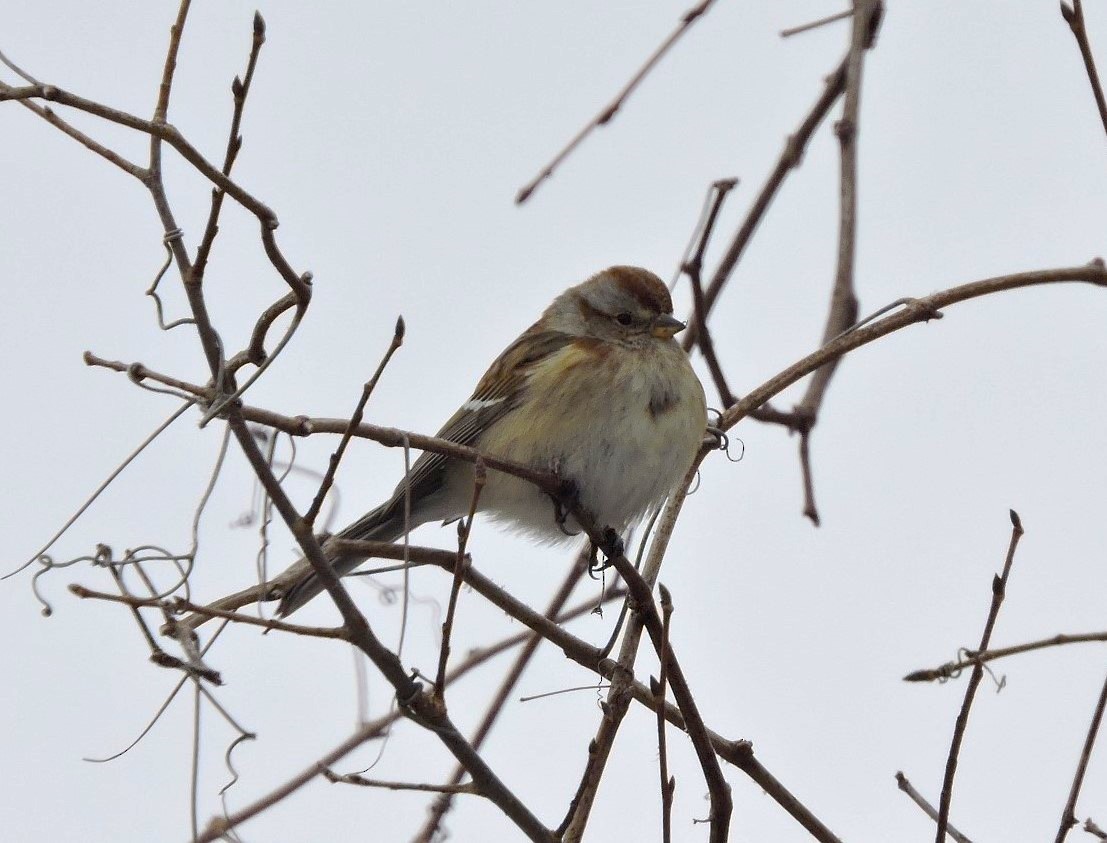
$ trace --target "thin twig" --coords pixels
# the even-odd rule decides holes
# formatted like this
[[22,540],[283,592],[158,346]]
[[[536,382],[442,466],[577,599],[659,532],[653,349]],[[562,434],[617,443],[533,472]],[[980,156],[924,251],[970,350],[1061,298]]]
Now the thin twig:
[[848,10],[827,16],[805,24],[783,30],[779,33],[782,38],[786,38],[816,29],[835,22],[849,18],[854,12],[853,8]]
[[1107,104],[1096,67],[1090,43],[1088,38],[1082,4],[1082,0],[1073,0],[1072,7],[1062,0],[1060,7],[1061,14],[1072,32],[1080,50],[1096,104],[1105,132],[1107,132]]
[[[240,133],[241,123],[245,105],[251,86],[262,46],[265,40],[265,22],[259,12],[255,11],[253,21],[251,45],[245,73],[241,79],[236,75],[232,83],[233,108],[222,170],[225,176],[230,177],[237,156],[242,146],[243,139]],[[193,271],[195,279],[202,280],[210,253],[219,229],[218,224],[226,191],[213,187],[207,223],[193,263]]]
[[1055,843],[1063,843],[1070,828],[1076,825],[1078,821],[1075,815],[1075,809],[1091,755],[1107,704],[1107,677],[1105,677],[1085,740],[1066,804],[1062,816]]
[[234,434],[254,471],[266,488],[278,512],[292,532],[315,574],[340,612],[353,644],[366,654],[385,678],[396,690],[400,704],[410,718],[434,733],[466,769],[481,792],[531,840],[550,841],[550,832],[499,778],[485,761],[463,737],[438,701],[408,675],[397,655],[386,647],[374,633],[333,570],[311,529],[301,518],[285,492],[270,471],[240,413],[240,408],[234,404],[230,409],[228,421]]
[[[839,229],[836,273],[822,341],[827,344],[857,320],[858,304],[855,289],[855,264],[857,233],[857,188],[858,182],[857,141],[860,125],[860,101],[865,52],[872,47],[883,9],[882,0],[855,0],[850,49],[847,58],[842,118],[834,125],[840,149],[839,212]],[[799,427],[801,459],[805,490],[803,513],[817,526],[819,521],[810,466],[809,437],[816,424],[825,394],[837,366],[836,360],[814,373],[801,400],[794,410],[801,420]]]
[[279,787],[233,814],[212,818],[204,830],[189,843],[212,843],[243,823],[283,800],[320,775],[348,754],[370,740],[377,738],[392,723],[391,719],[381,718],[360,728],[333,750]]
[[[936,821],[938,817],[938,812],[914,787],[902,772],[897,772],[895,776],[899,788],[913,801],[932,819]],[[973,843],[968,837],[947,822],[947,835],[958,843]]]
[[[24,570],[47,552],[54,544],[61,537],[132,462],[171,425],[193,405],[194,401],[188,400],[159,425],[133,450],[125,458],[89,496],[52,537],[29,559],[17,568],[1,576],[0,580],[4,580]],[[50,612],[49,606],[45,606],[43,614],[49,616]]]
[[[20,104],[76,141],[130,175],[144,182],[148,176],[148,172],[142,167],[128,160],[118,153],[102,144],[75,127],[52,110],[28,99],[19,99]],[[14,90],[11,86],[0,81],[0,98]]]
[[1107,840],[1107,832],[1100,828],[1091,818],[1087,818],[1084,823],[1083,830],[1088,833],[1102,840]]
[[[194,613],[209,618],[216,618],[246,625],[255,626],[268,630],[281,631],[304,636],[342,640],[350,640],[343,626],[331,628],[300,625],[272,619],[265,619],[208,606],[199,605],[182,598],[167,600],[156,598],[142,598],[131,595],[115,595],[93,590],[77,584],[71,584],[68,588],[71,593],[80,598],[119,603],[133,607],[156,607],[172,615],[180,614],[185,612]],[[170,627],[178,623],[173,620],[169,620]],[[163,633],[169,634],[169,629],[163,629]]]
[[790,366],[746,394],[722,415],[718,427],[727,431],[767,401],[826,362],[911,324],[929,321],[944,308],[954,304],[1003,291],[1046,284],[1080,282],[1107,288],[1107,267],[1101,258],[1095,258],[1084,266],[1035,271],[998,276],[950,288],[928,296],[911,299],[905,307],[863,328],[848,332]]
[[[613,682],[620,668],[616,661],[602,656],[601,650],[570,633],[558,624],[552,623],[542,614],[532,609],[498,586],[470,565],[466,567],[464,577],[467,586],[556,646],[571,660]],[[820,843],[842,843],[839,839],[793,794],[755,758],[751,744],[744,740],[729,740],[710,730],[704,729],[711,748],[718,756],[740,769],[799,823]],[[668,721],[683,731],[690,731],[682,709],[654,697],[647,686],[633,681],[629,686],[632,698],[652,711],[663,708]],[[665,536],[668,508],[654,542]],[[452,561],[444,560],[436,564],[448,573],[453,571]],[[644,570],[648,572],[652,566],[648,558]]]
[[454,567],[454,572],[445,620],[442,626],[442,638],[433,694],[440,702],[444,700],[446,672],[450,651],[450,645],[457,605],[463,579],[463,572],[467,561],[466,548],[487,475],[482,460],[478,459],[474,464],[474,475],[473,488],[467,517],[459,521],[457,526],[458,546]]
[[587,760],[576,790],[570,801],[566,814],[556,831],[558,838],[567,843],[578,843],[582,840],[599,787],[619,729],[632,699],[630,688],[633,682],[633,673],[621,664],[614,667],[606,698],[601,704],[602,716],[595,735],[589,742],[587,748]]
[[357,774],[347,774],[339,775],[328,769],[324,769],[321,774],[332,783],[343,783],[366,787],[400,791],[413,791],[450,794],[448,795],[465,794],[481,795],[477,789],[470,783],[462,784],[446,784],[438,785],[423,783],[415,783],[370,779]]
[[[589,744],[587,762],[560,829],[566,841],[578,840],[584,832],[607,762],[610,757],[617,734],[627,711],[634,687],[634,666],[644,626],[642,618],[637,611],[627,618],[617,663],[606,676],[611,682],[602,710],[603,715],[595,736]],[[670,497],[659,517],[650,550],[642,568],[642,577],[648,592],[655,583],[676,522],[676,515],[685,497],[693,471],[687,476]],[[623,625],[624,617],[633,600],[628,596],[615,631],[601,654],[605,657],[615,642],[619,627]]]
[[732,805],[729,785],[723,775],[703,721],[673,648],[665,644],[661,620],[654,605],[650,587],[621,551],[617,553],[612,541],[614,534],[601,535],[589,518],[577,513],[577,520],[594,541],[608,539],[603,545],[605,553],[625,582],[637,607],[636,615],[642,619],[659,659],[666,661],[674,698],[685,722],[685,726],[700,764],[709,792],[711,809],[709,839],[710,843],[725,843],[728,836]]
[[192,745],[190,763],[189,802],[190,823],[192,836],[192,840],[196,840],[199,835],[198,807],[199,795],[199,775],[200,753],[201,723],[201,693],[202,685],[198,682],[194,683]]
[[[705,318],[709,315],[717,299],[790,171],[800,166],[807,144],[844,89],[848,56],[826,79],[821,95],[795,131],[786,140],[782,152],[722,257],[705,291]],[[688,351],[699,340],[693,324],[684,332],[683,347]]]
[[[943,843],[948,825],[953,785],[961,745],[967,726],[969,714],[976,690],[984,674],[983,665],[975,664],[967,686],[962,705],[956,721],[946,764],[937,820],[936,843]],[[987,650],[996,620],[1005,595],[1008,580],[1016,549],[1024,531],[1017,512],[1010,510],[1012,532],[1002,574],[993,576],[991,605],[979,646],[978,651]]]
[[396,322],[393,337],[389,346],[369,381],[364,384],[362,394],[336,449],[330,457],[327,469],[319,488],[304,517],[308,525],[313,526],[323,505],[324,500],[334,481],[337,469],[352,436],[352,432],[362,420],[367,403],[385,368],[396,351],[403,343],[405,328],[403,318],[399,317]]
[[[675,779],[671,778],[668,771],[668,765],[666,739],[666,724],[663,706],[659,706],[657,713],[657,728],[660,784],[661,790],[663,843],[672,843],[672,808],[675,785]],[[660,603],[662,614],[664,648],[668,650],[671,617],[673,612],[673,606],[669,590],[659,583]],[[651,682],[651,690],[656,698],[664,702],[667,679],[667,661],[661,658],[659,672],[656,682]]]
[[[481,721],[470,740],[475,749],[480,750],[543,639],[541,635],[531,632],[514,637],[526,643],[504,676],[496,693],[490,701]],[[582,614],[596,605],[595,601],[587,601],[575,610],[561,614],[561,610],[587,569],[589,561],[587,551],[582,551],[576,555],[568,573],[547,607],[544,616],[559,625],[566,623],[577,611]],[[427,820],[412,839],[412,843],[432,843],[445,817],[453,804],[452,795],[444,793],[430,805]],[[459,676],[467,664],[481,654],[471,653],[469,659],[456,666],[447,676],[447,687]],[[466,774],[463,766],[457,765],[449,778],[449,784],[459,784]],[[600,603],[605,602],[613,592],[609,587],[600,598]]]
[[963,670],[976,664],[982,664],[1002,658],[1052,647],[1072,644],[1098,642],[1107,642],[1107,632],[1080,634],[1060,634],[1047,638],[1008,647],[991,649],[983,652],[967,651],[956,661],[949,662],[936,668],[917,670],[903,677],[904,681],[914,682],[943,681],[958,677]]
[[552,176],[555,170],[583,141],[593,130],[608,123],[616,114],[636,88],[654,67],[697,19],[706,13],[715,0],[704,0],[684,13],[678,25],[646,61],[610,103],[575,135],[534,178],[517,192],[515,199],[517,205],[525,202],[544,181]]
[[681,267],[688,276],[692,287],[695,325],[698,338],[698,345],[704,356],[724,408],[733,404],[735,399],[730,390],[715,351],[706,320],[706,308],[702,283],[703,260],[709,240],[726,196],[737,184],[737,179],[723,179],[713,183],[710,189],[710,206],[705,218],[693,256]]

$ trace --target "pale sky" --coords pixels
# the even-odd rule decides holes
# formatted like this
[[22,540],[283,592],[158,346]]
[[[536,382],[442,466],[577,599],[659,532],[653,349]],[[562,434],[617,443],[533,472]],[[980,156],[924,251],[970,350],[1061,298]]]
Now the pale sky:
[[[520,209],[513,194],[616,92],[691,3],[302,4],[279,1],[260,7],[269,29],[247,110],[237,180],[278,212],[278,237],[294,267],[316,277],[310,314],[286,353],[249,394],[249,402],[289,414],[348,415],[403,313],[409,333],[368,407],[368,421],[432,434],[466,396],[486,366],[564,288],[613,263],[638,264],[670,278],[711,181],[731,175],[742,179],[720,219],[709,268],[848,44],[848,23],[783,40],[778,31],[842,9],[826,2],[716,3],[608,126],[597,133]],[[1016,508],[1026,527],[993,644],[1105,629],[1107,289],[1062,284],[976,300],[851,354],[838,369],[811,444],[822,527],[804,520],[795,442],[778,429],[742,422],[743,461],[712,455],[683,514],[660,579],[674,592],[673,642],[709,727],[753,742],[758,758],[844,841],[932,840],[933,824],[894,785],[898,769],[935,803],[963,684],[908,686],[900,677],[977,644]],[[868,55],[862,94],[857,285],[862,311],[993,275],[1081,264],[1107,253],[1107,146],[1078,50],[1054,0],[962,3],[890,1],[876,48]],[[12,102],[0,108],[5,165],[0,216],[0,277],[5,280],[3,494],[4,572],[24,563],[177,403],[80,362],[85,349],[197,381],[205,370],[194,331],[159,332],[145,290],[164,257],[158,220],[143,188]],[[127,610],[74,599],[69,582],[111,591],[106,572],[81,564],[39,579],[56,614],[43,620],[26,572],[0,585],[2,819],[7,840],[187,841],[193,697],[189,686],[139,747],[108,765],[80,760],[118,752],[138,734],[178,677],[154,666]],[[981,685],[962,753],[951,818],[974,842],[1053,839],[1104,671],[1103,647],[1092,643],[995,663],[1007,686]],[[837,231],[837,108],[774,203],[713,315],[718,350],[733,390],[742,394],[818,346],[833,274]],[[259,739],[236,749],[232,811],[282,783],[348,736],[358,714],[353,658],[341,645],[230,628],[208,656],[227,682],[217,699]],[[0,49],[39,79],[146,117],[151,113],[176,3],[7,3]],[[182,550],[221,435],[189,413],[152,446],[52,549],[57,560],[158,542]],[[595,690],[509,705],[486,749],[492,767],[549,826],[563,817],[600,718]],[[254,5],[196,2],[182,45],[170,119],[212,160],[223,156],[233,76],[245,67]],[[429,798],[318,782],[240,829],[243,841],[408,840],[422,822]],[[591,840],[660,840],[654,716],[637,707],[625,720],[591,823]],[[229,347],[243,344],[258,311],[285,291],[261,254],[253,218],[229,206],[206,280],[209,305]],[[251,473],[233,452],[204,519],[193,595],[206,600],[245,586],[254,576],[257,530],[231,526],[251,505]],[[535,607],[544,604],[569,565],[566,550],[535,547],[478,520],[470,545],[476,567]],[[340,526],[379,502],[401,476],[402,453],[355,441],[340,473]],[[807,841],[808,835],[739,771],[723,765],[734,792],[733,841]],[[416,571],[405,661],[432,673],[449,579],[436,569]],[[454,761],[431,736],[400,724],[372,773],[380,778],[443,781]],[[676,840],[706,840],[706,788],[686,738],[670,731]],[[202,709],[201,822],[219,812],[230,730],[209,706]],[[190,249],[201,236],[210,188],[170,154],[168,189]],[[463,797],[446,823],[454,840],[517,840],[518,832],[486,801]],[[463,591],[454,654],[518,631],[520,625]],[[515,697],[591,683],[594,677],[544,646]],[[451,691],[451,714],[469,732],[508,661],[504,656]],[[1094,755],[1076,814],[1107,826],[1107,746]],[[364,582],[351,585],[378,634],[395,644],[400,608]],[[77,115],[75,123],[142,162],[145,139]],[[1102,73],[1107,71],[1107,10],[1088,2],[1088,26]],[[321,470],[335,439],[301,441],[296,464]],[[615,613],[571,625],[586,640],[604,642]],[[387,712],[390,687],[371,676],[368,715]],[[295,558],[288,533],[273,532],[271,566]],[[321,600],[302,613],[304,623],[334,623],[335,611]],[[454,531],[423,527],[416,541],[451,548]],[[169,314],[185,313],[179,283],[166,278]],[[289,488],[306,506],[315,481],[294,475]],[[380,748],[371,745],[338,768],[365,768]]]

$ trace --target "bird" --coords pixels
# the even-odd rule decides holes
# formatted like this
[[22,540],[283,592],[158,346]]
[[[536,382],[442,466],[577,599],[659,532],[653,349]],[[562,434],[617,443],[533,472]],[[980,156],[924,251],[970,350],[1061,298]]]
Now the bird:
[[[704,439],[707,417],[704,389],[674,335],[686,327],[674,315],[669,289],[654,273],[640,267],[611,266],[559,294],[536,321],[502,352],[480,380],[472,394],[436,434],[440,438],[475,448],[484,454],[557,475],[574,492],[574,503],[617,536],[660,505],[689,470]],[[336,534],[341,539],[395,541],[417,526],[434,521],[449,523],[469,515],[475,477],[473,464],[427,451],[416,460],[389,499]],[[488,470],[476,510],[542,544],[567,541],[580,527],[548,493],[516,476]],[[277,611],[282,618],[301,608],[324,589],[312,571],[285,590]],[[337,576],[346,576],[364,561],[364,556],[343,554],[328,558]]]

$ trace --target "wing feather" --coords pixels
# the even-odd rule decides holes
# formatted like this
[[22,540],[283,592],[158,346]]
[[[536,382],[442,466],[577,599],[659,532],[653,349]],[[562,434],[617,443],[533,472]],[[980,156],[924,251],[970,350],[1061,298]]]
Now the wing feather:
[[[480,434],[516,407],[525,395],[528,377],[535,366],[572,342],[572,336],[560,332],[539,330],[532,326],[504,351],[482,377],[469,400],[447,421],[436,435],[440,438],[459,444],[471,446],[479,439]],[[441,486],[449,458],[444,455],[424,452],[413,465],[409,477],[398,485],[385,508],[390,511],[402,504],[409,483],[413,501],[430,494]]]

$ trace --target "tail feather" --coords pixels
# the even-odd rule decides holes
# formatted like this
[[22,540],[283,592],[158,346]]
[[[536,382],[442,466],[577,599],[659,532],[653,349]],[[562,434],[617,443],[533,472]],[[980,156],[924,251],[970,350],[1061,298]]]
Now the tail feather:
[[[337,534],[339,538],[357,540],[394,541],[404,533],[404,516],[402,502],[392,500],[370,512]],[[314,571],[310,571],[284,594],[277,609],[277,616],[285,617],[305,605],[325,590]],[[332,568],[338,577],[346,576],[359,566],[366,557],[361,555],[344,554],[330,558]]]

